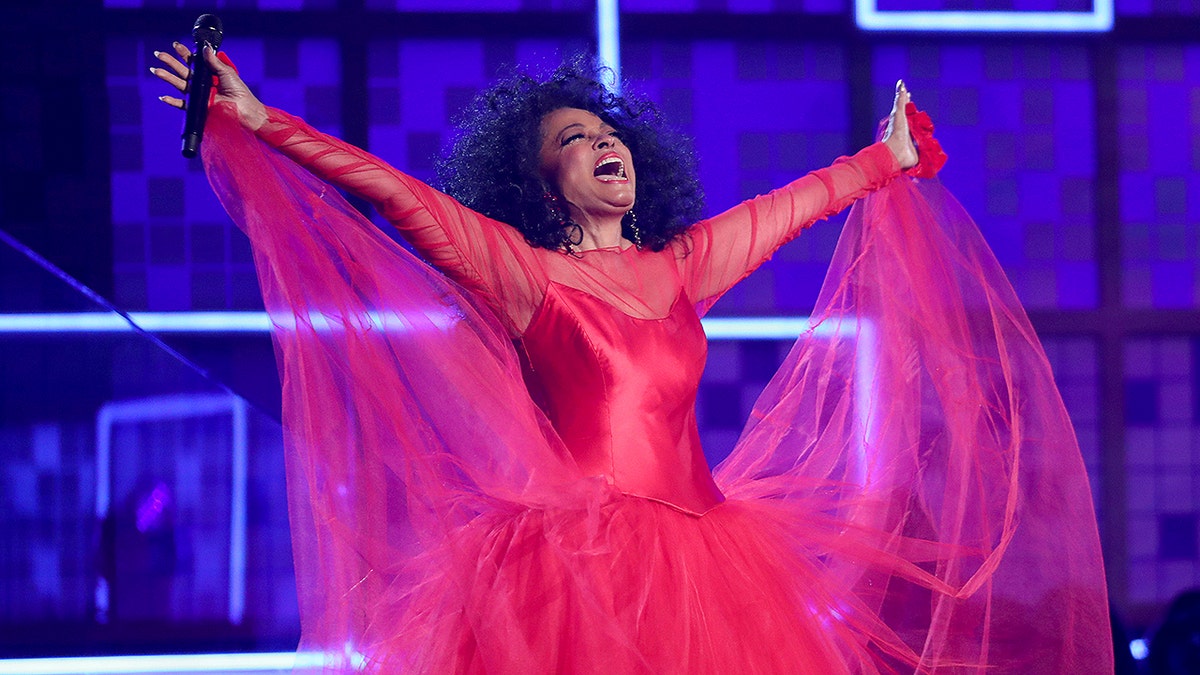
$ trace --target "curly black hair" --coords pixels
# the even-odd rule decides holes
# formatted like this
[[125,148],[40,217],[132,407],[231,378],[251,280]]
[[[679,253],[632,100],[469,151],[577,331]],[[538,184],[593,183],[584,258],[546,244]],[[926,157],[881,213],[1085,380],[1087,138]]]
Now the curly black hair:
[[579,227],[572,228],[561,199],[547,199],[549,187],[539,174],[542,118],[559,107],[588,110],[616,129],[633,156],[638,176],[636,210],[639,239],[629,229],[628,215],[623,221],[623,236],[657,252],[699,219],[703,210],[703,193],[699,183],[690,142],[666,125],[658,108],[642,96],[613,94],[600,79],[604,74],[594,58],[579,55],[562,63],[544,80],[522,72],[508,75],[475,97],[458,122],[459,130],[447,154],[437,162],[438,187],[469,208],[517,228],[530,245],[571,252]]

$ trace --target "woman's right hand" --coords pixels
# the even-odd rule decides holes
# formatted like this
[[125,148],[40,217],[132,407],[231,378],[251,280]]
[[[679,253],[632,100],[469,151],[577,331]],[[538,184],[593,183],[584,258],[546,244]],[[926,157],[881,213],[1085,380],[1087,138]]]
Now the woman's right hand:
[[[218,80],[214,102],[228,101],[234,104],[239,114],[242,125],[251,130],[257,130],[267,119],[267,112],[265,107],[249,89],[233,67],[220,60],[212,50],[206,47],[203,56]],[[187,94],[189,69],[186,64],[192,55],[189,49],[179,42],[174,42],[173,47],[177,57],[168,52],[154,52],[154,56],[165,66],[151,67],[151,72],[182,94]],[[159,100],[175,108],[182,110],[186,109],[184,98],[172,96],[160,96]]]
[[902,170],[908,169],[918,164],[920,159],[917,148],[910,133],[907,116],[907,106],[910,101],[910,95],[902,79],[897,82],[893,107],[888,118],[882,141],[891,150]]

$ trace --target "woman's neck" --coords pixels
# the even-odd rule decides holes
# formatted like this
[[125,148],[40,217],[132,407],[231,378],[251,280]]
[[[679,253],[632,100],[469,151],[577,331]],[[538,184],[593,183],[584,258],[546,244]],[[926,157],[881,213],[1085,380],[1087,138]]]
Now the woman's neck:
[[622,236],[621,216],[612,216],[605,218],[581,218],[582,222],[578,223],[582,233],[579,243],[573,247],[578,250],[586,250],[608,248],[625,248],[632,244]]

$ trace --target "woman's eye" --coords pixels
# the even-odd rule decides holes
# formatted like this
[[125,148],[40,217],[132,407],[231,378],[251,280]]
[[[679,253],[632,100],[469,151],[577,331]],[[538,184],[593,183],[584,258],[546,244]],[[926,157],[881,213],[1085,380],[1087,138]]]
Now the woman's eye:
[[562,145],[565,146],[575,141],[576,140],[583,139],[584,135],[582,133],[578,133],[567,137],[562,140]]

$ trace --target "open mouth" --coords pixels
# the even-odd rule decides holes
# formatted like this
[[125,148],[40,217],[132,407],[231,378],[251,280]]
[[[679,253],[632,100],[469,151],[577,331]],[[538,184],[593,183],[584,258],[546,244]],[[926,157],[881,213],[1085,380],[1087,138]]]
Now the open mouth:
[[627,180],[627,176],[624,162],[617,154],[610,154],[601,158],[594,170],[594,176],[599,180],[606,182],[619,182]]

